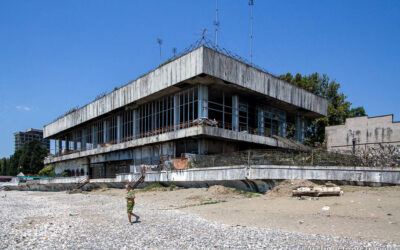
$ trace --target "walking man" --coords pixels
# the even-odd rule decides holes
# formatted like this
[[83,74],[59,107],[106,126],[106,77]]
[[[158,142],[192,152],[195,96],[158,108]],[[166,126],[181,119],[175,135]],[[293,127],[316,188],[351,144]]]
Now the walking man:
[[135,222],[139,222],[140,217],[133,213],[133,208],[135,204],[135,192],[129,184],[126,185],[127,194],[126,198],[127,202],[127,209],[129,224],[133,224],[132,220],[131,219],[132,215],[137,218],[136,219]]

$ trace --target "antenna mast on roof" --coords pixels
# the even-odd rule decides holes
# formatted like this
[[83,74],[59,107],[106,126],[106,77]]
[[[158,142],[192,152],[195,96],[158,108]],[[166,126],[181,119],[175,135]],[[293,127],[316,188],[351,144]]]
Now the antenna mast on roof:
[[205,41],[205,37],[207,30],[206,28],[202,28],[202,38],[201,39],[203,43]]
[[161,40],[163,39],[157,38],[157,43],[159,44],[160,52],[160,65],[162,63],[162,59],[161,46],[163,41]]
[[249,4],[251,13],[251,25],[250,42],[250,62],[252,65],[252,48],[253,32],[253,12],[254,0],[249,0]]
[[218,46],[218,29],[219,25],[218,16],[218,0],[216,0],[216,18],[214,22],[215,28],[215,46]]

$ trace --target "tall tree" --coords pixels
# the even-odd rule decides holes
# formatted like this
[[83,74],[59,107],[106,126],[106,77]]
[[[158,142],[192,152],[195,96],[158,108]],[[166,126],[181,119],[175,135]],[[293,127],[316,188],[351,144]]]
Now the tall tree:
[[7,174],[10,175],[15,175],[22,171],[25,174],[37,174],[44,166],[44,158],[48,155],[48,151],[46,147],[42,146],[38,140],[34,140],[27,142],[10,157],[10,161],[9,168]]
[[285,74],[278,77],[295,85],[311,92],[328,100],[328,112],[327,117],[320,118],[309,121],[306,133],[306,143],[314,146],[316,142],[322,143],[325,139],[325,127],[331,125],[336,125],[343,124],[346,118],[358,116],[365,116],[366,113],[363,107],[351,108],[351,103],[347,100],[347,96],[340,92],[340,84],[333,80],[332,80],[325,74],[314,73],[309,75],[302,75],[298,73],[294,76],[290,73]]
[[7,175],[7,171],[9,163],[9,159],[7,158],[2,158],[0,161],[0,175]]

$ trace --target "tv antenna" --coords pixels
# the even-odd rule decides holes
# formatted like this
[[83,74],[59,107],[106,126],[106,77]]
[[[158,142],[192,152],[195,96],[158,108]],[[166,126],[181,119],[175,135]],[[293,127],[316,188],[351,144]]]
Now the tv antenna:
[[162,39],[158,38],[157,39],[157,43],[159,44],[160,54],[160,65],[162,62],[162,54],[161,47],[163,42]]
[[207,30],[206,28],[202,28],[202,41],[205,41],[205,37]]
[[218,29],[220,22],[219,24],[218,17],[218,0],[216,0],[216,18],[214,22],[215,28],[215,46],[218,46]]
[[250,7],[251,17],[251,24],[250,41],[250,62],[252,65],[252,48],[253,32],[253,12],[254,0],[249,0],[249,3],[248,3]]

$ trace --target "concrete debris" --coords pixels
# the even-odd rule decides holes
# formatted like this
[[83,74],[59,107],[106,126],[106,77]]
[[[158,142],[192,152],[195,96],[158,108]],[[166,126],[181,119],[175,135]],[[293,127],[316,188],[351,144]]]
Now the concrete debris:
[[329,206],[325,206],[321,209],[324,211],[329,211],[330,209],[330,207]]
[[201,117],[203,118],[198,118],[193,121],[193,124],[198,125],[203,125],[215,127],[218,127],[218,123],[214,118],[213,120],[206,117]]
[[302,186],[304,187],[299,187],[293,190],[292,191],[292,195],[295,196],[313,196],[317,197],[322,196],[340,196],[344,193],[343,192],[340,187],[334,186],[316,186],[306,187]]

